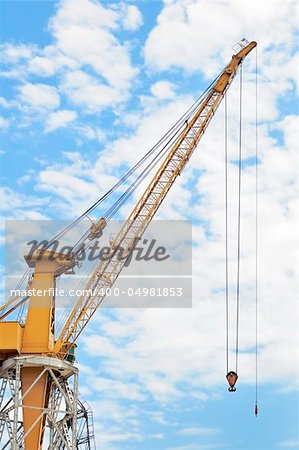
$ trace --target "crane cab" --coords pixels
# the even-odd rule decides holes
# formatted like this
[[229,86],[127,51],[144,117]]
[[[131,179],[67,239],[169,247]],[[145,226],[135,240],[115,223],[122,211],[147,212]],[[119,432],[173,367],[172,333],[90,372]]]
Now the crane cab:
[[75,362],[76,358],[76,350],[77,346],[75,343],[67,342],[68,343],[64,343],[61,348],[59,353],[62,355],[64,355],[64,359],[72,364]]

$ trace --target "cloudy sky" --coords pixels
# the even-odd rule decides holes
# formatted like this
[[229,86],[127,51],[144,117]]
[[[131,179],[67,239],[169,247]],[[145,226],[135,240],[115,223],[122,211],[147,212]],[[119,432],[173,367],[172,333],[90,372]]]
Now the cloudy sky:
[[[255,107],[254,103],[256,53],[252,52],[245,61],[243,71],[243,152],[240,353],[238,390],[234,395],[227,392],[225,352],[224,241],[224,109],[220,108],[188,166],[165,201],[158,215],[160,219],[189,219],[193,221],[193,309],[106,309],[99,312],[80,342],[78,357],[81,370],[80,391],[93,408],[98,447],[107,450],[131,449],[200,450],[298,448],[298,362],[296,350],[297,332],[295,294],[295,211],[297,79],[298,50],[296,46],[298,16],[295,2],[248,1],[228,2],[189,0],[98,1],[94,0],[28,1],[1,1],[0,107],[1,213],[3,218],[22,220],[74,219],[99,197],[162,136],[210,83],[230,59],[233,45],[244,37],[258,42],[259,232],[259,418],[254,418],[254,339]],[[230,291],[235,290],[239,78],[228,93],[229,147]],[[138,195],[120,212],[124,218]]]

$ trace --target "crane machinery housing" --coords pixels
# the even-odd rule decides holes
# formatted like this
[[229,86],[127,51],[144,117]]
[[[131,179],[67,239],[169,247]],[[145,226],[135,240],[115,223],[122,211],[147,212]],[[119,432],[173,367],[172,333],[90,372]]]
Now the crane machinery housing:
[[[0,449],[25,450],[92,448],[93,429],[91,425],[81,425],[80,421],[89,418],[90,410],[78,396],[78,370],[75,364],[75,350],[78,338],[103,301],[105,289],[111,288],[124,266],[126,259],[118,259],[112,251],[110,259],[99,261],[88,281],[82,295],[77,298],[72,310],[65,321],[59,335],[55,331],[56,318],[54,289],[59,277],[74,271],[81,246],[75,246],[68,257],[50,248],[39,248],[25,256],[26,262],[33,272],[28,285],[34,291],[41,290],[45,293],[42,298],[35,294],[11,298],[0,308]],[[238,51],[191,111],[178,132],[174,135],[166,154],[160,153],[164,158],[153,177],[116,236],[110,244],[112,249],[122,247],[128,256],[135,238],[142,236],[176,179],[182,172],[199,142],[244,59],[257,43],[241,40]],[[81,243],[90,241],[101,236],[109,218],[106,216],[93,223],[87,235],[83,236]],[[12,319],[14,311],[27,304],[26,316],[24,321]]]

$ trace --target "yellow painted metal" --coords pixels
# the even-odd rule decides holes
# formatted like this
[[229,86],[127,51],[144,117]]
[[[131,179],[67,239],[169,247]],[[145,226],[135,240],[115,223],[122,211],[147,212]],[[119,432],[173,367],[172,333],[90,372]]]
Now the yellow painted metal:
[[[215,113],[219,105],[236,74],[244,58],[256,46],[256,42],[252,42],[245,47],[241,49],[231,60],[212,87],[204,100],[187,124],[153,178],[116,237],[110,245],[111,249],[122,247],[126,253],[133,247],[136,237],[141,237],[149,223],[154,216],[175,180],[182,172]],[[66,357],[64,342],[75,342],[95,312],[102,302],[105,295],[101,294],[106,288],[110,288],[117,278],[126,261],[113,257],[107,261],[100,261],[84,289],[86,293],[79,297],[54,346],[54,353],[61,357]]]
[[43,367],[23,367],[21,373],[21,379],[22,383],[21,387],[22,391],[23,421],[23,427],[25,436],[24,440],[25,442],[25,450],[40,450],[42,446],[44,430],[44,426],[43,409],[47,407],[47,392],[49,388],[48,383],[48,375],[43,371]]
[[[54,341],[55,287],[55,282],[57,274],[64,268],[68,268],[73,264],[72,260],[64,255],[50,251],[39,251],[25,257],[29,265],[35,268],[33,281],[30,287],[31,293],[24,331],[21,352],[23,354],[39,354],[48,353],[53,350]],[[22,368],[21,374],[22,394],[25,396],[23,400],[23,428],[25,436],[25,450],[39,450],[42,445],[44,426],[43,418],[39,416],[41,410],[47,407],[48,376],[44,374],[39,378],[43,371],[43,367],[29,368]],[[25,395],[29,386],[31,386],[30,391]],[[33,382],[38,378],[38,382]]]
[[8,355],[13,356],[21,353],[21,349],[23,334],[24,329],[19,322],[0,322],[0,340],[1,346],[0,353],[0,357],[4,357]]
[[24,333],[21,352],[22,354],[35,353],[40,354],[49,352],[53,349],[54,341],[54,316],[55,310],[54,303],[55,283],[57,274],[62,268],[72,266],[72,260],[65,255],[52,251],[47,251],[37,250],[31,255],[25,257],[29,266],[35,267],[33,281],[30,287],[31,292]]

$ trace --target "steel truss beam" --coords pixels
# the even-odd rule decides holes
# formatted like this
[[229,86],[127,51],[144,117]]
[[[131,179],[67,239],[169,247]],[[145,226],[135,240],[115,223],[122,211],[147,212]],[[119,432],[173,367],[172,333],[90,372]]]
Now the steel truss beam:
[[[69,363],[55,358],[40,356],[22,356],[6,360],[0,370],[0,449],[25,450],[25,439],[34,427],[36,423],[42,419],[43,423],[43,445],[40,447],[49,450],[70,450],[79,448],[88,450],[94,448],[92,413],[87,404],[78,400],[78,369]],[[23,408],[36,409],[36,407],[22,404],[25,397],[45,373],[48,378],[48,384],[49,388],[47,406],[39,409],[39,416],[24,435],[22,417]],[[23,367],[39,367],[43,368],[36,378],[23,394],[21,388],[21,372]]]

